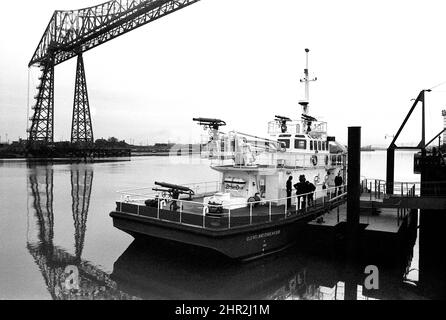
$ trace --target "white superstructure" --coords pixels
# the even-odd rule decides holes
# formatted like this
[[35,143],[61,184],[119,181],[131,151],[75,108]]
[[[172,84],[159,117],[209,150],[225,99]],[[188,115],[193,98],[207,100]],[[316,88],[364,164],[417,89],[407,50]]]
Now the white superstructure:
[[345,169],[346,150],[334,141],[334,137],[329,137],[327,133],[327,123],[316,119],[309,115],[309,83],[318,79],[310,79],[308,64],[308,49],[306,49],[307,63],[301,82],[305,83],[305,99],[299,102],[302,107],[301,119],[293,120],[287,117],[278,116],[268,123],[267,132],[270,138],[262,138],[243,133],[233,131],[226,133],[220,132],[218,127],[209,126],[210,130],[210,139],[203,149],[202,155],[212,160],[211,168],[222,173],[222,192],[211,199],[225,199],[221,201],[232,203],[245,203],[249,199],[258,201],[263,199],[268,200],[286,198],[286,182],[289,176],[293,176],[293,184],[298,183],[301,175],[305,176],[306,180],[315,185],[317,191],[334,186],[334,179],[340,171],[345,182]]

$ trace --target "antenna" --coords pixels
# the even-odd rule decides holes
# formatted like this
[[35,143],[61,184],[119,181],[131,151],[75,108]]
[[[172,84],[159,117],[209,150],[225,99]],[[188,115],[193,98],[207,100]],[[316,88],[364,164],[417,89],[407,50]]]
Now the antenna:
[[276,115],[275,117],[275,121],[276,121],[281,125],[281,129],[282,133],[286,133],[287,131],[287,122],[293,121],[290,118],[282,116]]
[[198,123],[199,125],[204,127],[205,130],[209,128],[209,133],[212,137],[213,140],[218,140],[219,136],[219,128],[222,126],[226,126],[226,122],[220,119],[208,118],[193,118],[193,121]]
[[302,113],[305,115],[309,115],[309,86],[310,82],[315,81],[318,79],[316,77],[312,79],[309,76],[309,54],[310,50],[307,48],[305,49],[306,55],[306,67],[304,70],[304,78],[299,81],[305,83],[305,96],[304,100],[299,101],[299,103],[302,107],[303,109]]
[[218,131],[220,126],[226,126],[226,122],[222,120],[218,119],[210,118],[193,118],[193,121],[197,122],[200,125],[213,130],[217,130]]

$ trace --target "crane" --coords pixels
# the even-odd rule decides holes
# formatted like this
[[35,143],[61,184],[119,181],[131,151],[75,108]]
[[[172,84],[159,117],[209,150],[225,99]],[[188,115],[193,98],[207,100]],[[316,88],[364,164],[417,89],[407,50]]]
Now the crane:
[[62,11],[58,10],[54,12],[42,37],[27,67],[38,66],[41,73],[33,110],[29,131],[29,141],[50,143],[54,141],[54,67],[77,56],[77,63],[71,137],[71,143],[90,143],[94,141],[83,58],[83,53],[142,26],[199,1],[200,0],[112,0],[96,6],[77,10]]

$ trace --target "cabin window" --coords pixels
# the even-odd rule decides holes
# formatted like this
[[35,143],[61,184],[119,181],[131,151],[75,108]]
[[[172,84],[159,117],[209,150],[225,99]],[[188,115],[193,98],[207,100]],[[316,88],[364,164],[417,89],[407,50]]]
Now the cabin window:
[[288,149],[289,147],[290,149],[290,139],[278,139],[278,140],[281,144],[281,146]]
[[329,151],[329,143],[327,140],[326,145],[326,150]]
[[310,150],[313,150],[314,149],[313,145],[313,141],[311,139],[310,142]]
[[326,150],[325,146],[326,146],[325,142],[322,142],[322,150],[325,151]]
[[318,150],[322,150],[321,145],[321,141],[318,141]]
[[306,149],[306,140],[300,139],[295,139],[295,149]]

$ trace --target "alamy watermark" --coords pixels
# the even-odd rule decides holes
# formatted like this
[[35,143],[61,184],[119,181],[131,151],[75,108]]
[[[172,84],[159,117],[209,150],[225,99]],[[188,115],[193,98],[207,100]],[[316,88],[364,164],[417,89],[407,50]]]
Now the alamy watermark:
[[79,290],[79,271],[77,267],[72,265],[69,265],[65,268],[64,272],[66,276],[64,283],[64,286],[67,291]]
[[364,287],[368,290],[378,290],[379,288],[379,270],[377,266],[373,265],[369,265],[365,267],[364,273],[367,274],[367,275],[364,281]]

